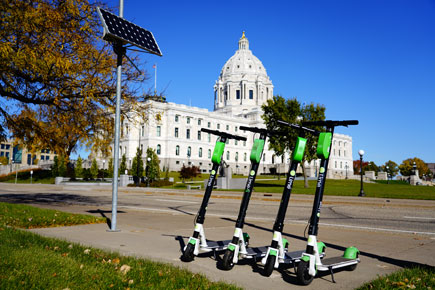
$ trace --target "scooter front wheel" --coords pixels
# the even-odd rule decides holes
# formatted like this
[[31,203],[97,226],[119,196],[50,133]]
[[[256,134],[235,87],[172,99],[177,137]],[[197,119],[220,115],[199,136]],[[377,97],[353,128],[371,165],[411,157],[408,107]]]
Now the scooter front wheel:
[[314,277],[309,274],[309,262],[307,262],[302,260],[298,263],[297,270],[297,275],[299,282],[303,285],[309,285],[312,281]]
[[189,242],[185,249],[181,257],[181,260],[184,262],[189,262],[193,261],[194,257],[194,245],[190,243]]
[[266,261],[266,263],[263,270],[263,275],[267,277],[269,277],[272,273],[274,269],[274,265],[277,257],[272,255],[269,255]]
[[233,260],[234,256],[234,252],[228,249],[225,252],[225,253],[222,260],[222,269],[225,270],[230,270],[232,269],[234,265]]

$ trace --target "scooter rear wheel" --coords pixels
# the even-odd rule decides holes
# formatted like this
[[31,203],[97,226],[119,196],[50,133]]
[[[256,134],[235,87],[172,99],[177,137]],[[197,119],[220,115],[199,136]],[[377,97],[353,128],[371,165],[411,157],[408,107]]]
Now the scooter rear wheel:
[[184,262],[189,262],[193,261],[194,257],[194,245],[190,243],[189,242],[181,257],[181,260]]
[[225,270],[230,270],[232,269],[234,265],[233,260],[234,256],[234,252],[228,249],[227,249],[224,254],[222,261],[222,269]]
[[263,275],[267,277],[269,277],[272,273],[274,269],[274,265],[277,257],[272,255],[269,255],[267,259],[266,263],[263,270]]
[[309,285],[312,281],[314,278],[314,276],[311,276],[309,273],[309,262],[307,262],[302,260],[298,263],[297,270],[297,275],[299,282],[303,285]]

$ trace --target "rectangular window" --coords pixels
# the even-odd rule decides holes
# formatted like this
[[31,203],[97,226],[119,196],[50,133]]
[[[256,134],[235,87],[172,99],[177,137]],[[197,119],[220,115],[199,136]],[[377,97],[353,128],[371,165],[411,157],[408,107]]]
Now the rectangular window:
[[157,126],[157,137],[160,137],[161,135],[161,126]]
[[198,119],[198,124],[200,127],[201,123],[201,119]]
[[2,150],[0,153],[0,157],[3,157],[4,156],[4,152]]
[[175,128],[175,130],[174,134],[175,138],[178,138],[179,136],[179,129],[177,128]]
[[220,129],[220,124],[217,124],[217,129]]
[[50,158],[51,157],[47,155],[45,160],[49,160]]
[[40,157],[41,161],[43,161],[45,156],[43,155],[41,155],[41,159]]
[[208,128],[212,127],[211,126],[211,122],[208,122],[207,125]]
[[5,149],[5,144],[1,144],[1,149]]
[[240,99],[240,90],[236,90],[236,99]]
[[186,129],[186,139],[190,139],[190,129]]
[[201,140],[201,131],[198,131],[198,140]]
[[208,133],[208,142],[211,142],[211,135],[212,134]]
[[190,119],[192,118],[188,117],[187,118],[187,124],[190,124]]
[[6,144],[6,150],[9,150],[10,149],[10,145],[8,144]]
[[142,126],[141,129],[141,136],[144,137],[144,126]]
[[226,125],[226,129],[228,132],[229,128],[229,125]]
[[32,158],[31,154],[28,154],[27,157],[27,164],[30,165],[31,165]]
[[179,115],[175,115],[175,122],[179,122]]
[[249,99],[253,99],[253,90],[249,90]]

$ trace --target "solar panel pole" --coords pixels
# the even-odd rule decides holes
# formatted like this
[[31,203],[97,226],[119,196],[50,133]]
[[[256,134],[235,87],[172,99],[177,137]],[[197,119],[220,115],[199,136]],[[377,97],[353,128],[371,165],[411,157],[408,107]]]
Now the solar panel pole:
[[[114,43],[114,49],[117,56],[117,75],[116,98],[115,127],[114,154],[114,167],[112,183],[112,206],[111,225],[111,229],[108,231],[114,232],[121,231],[116,228],[117,222],[117,210],[118,188],[119,154],[119,148],[120,126],[120,106],[121,98],[122,64],[122,60],[125,53],[125,49],[121,41],[117,41],[119,42]],[[119,0],[119,17],[123,18],[123,14],[124,6],[123,0]]]

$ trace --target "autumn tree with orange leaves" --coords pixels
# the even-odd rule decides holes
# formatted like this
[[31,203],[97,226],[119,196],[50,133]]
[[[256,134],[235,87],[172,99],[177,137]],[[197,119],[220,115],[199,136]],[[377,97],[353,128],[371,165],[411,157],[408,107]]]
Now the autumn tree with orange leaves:
[[[115,94],[116,86],[116,55],[109,43],[101,40],[102,27],[95,7],[103,5],[85,0],[14,0],[0,0],[0,134],[4,139],[8,133],[32,151],[48,148],[67,157],[81,144],[109,156],[108,148],[113,139]],[[124,113],[140,109],[137,102],[141,100],[134,89],[147,78],[145,74],[137,71],[127,61],[123,63],[122,106]],[[137,65],[137,56],[130,56]]]

